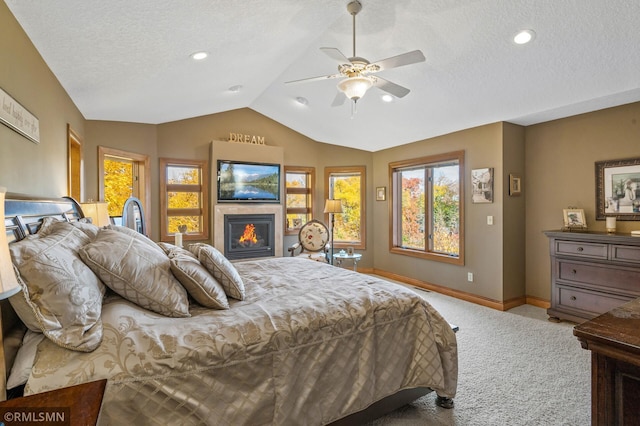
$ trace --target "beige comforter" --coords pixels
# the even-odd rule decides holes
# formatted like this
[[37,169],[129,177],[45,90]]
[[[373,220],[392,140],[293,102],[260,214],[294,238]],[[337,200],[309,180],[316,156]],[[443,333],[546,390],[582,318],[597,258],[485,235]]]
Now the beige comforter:
[[448,324],[430,305],[410,290],[369,276],[302,259],[274,258],[266,260],[241,262],[236,264],[246,286],[246,301],[231,301],[231,309],[224,311],[191,306],[191,318],[167,318],[140,308],[116,296],[108,297],[103,308],[104,339],[93,353],[75,352],[61,348],[45,339],[41,344],[26,390],[27,394],[108,377],[99,424],[115,425],[127,424],[296,425],[323,425],[363,409],[373,402],[405,388],[430,387],[443,396],[454,397],[457,381],[457,350],[455,336]]

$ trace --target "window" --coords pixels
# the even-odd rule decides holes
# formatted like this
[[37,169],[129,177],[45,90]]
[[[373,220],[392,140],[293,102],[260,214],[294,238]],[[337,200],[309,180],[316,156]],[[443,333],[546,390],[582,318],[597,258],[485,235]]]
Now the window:
[[[333,231],[334,247],[353,247],[357,249],[366,249],[365,229],[366,225],[365,214],[366,199],[365,166],[354,166],[352,167],[325,167],[325,174],[327,182],[325,194],[325,198],[338,199],[342,201],[343,214],[335,214],[335,226]],[[327,224],[329,219],[328,214],[326,218]]]
[[313,204],[315,181],[315,168],[309,167],[285,166],[285,187],[286,197],[285,206],[286,210],[285,219],[285,232],[288,234],[297,234],[301,226],[313,218]]
[[464,265],[463,200],[464,151],[450,153],[399,162],[390,163],[392,211],[391,252]]
[[170,159],[160,158],[161,206],[161,241],[173,242],[174,234],[180,232],[179,227],[186,226],[186,232],[182,239],[187,240],[203,240],[208,239],[208,178],[207,174],[208,166],[207,161]]
[[145,215],[145,222],[150,224],[150,176],[149,157],[145,155],[99,146],[98,151],[99,195],[100,199],[108,203],[109,217],[121,217],[125,201],[132,196],[139,198],[142,202]]

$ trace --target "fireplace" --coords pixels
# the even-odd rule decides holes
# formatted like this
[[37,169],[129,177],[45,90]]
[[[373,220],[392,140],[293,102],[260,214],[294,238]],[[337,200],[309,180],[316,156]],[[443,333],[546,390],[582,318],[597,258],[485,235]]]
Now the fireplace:
[[229,259],[240,259],[266,257],[275,256],[275,214],[236,214],[230,215],[224,214],[224,250],[225,256]]

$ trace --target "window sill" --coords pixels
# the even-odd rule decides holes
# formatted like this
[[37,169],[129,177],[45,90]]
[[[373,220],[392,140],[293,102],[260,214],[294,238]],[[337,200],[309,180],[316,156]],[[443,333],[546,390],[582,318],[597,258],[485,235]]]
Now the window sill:
[[391,253],[408,256],[420,258],[428,260],[452,264],[457,265],[464,265],[464,258],[462,255],[458,256],[434,253],[415,250],[397,247],[392,247],[390,250]]

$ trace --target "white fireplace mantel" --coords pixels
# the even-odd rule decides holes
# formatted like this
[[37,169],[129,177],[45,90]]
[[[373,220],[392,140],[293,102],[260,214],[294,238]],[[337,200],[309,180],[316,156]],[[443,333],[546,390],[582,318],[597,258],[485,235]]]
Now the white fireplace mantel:
[[283,257],[283,225],[282,206],[279,204],[274,204],[232,203],[221,203],[214,206],[214,247],[224,254],[224,219],[225,215],[253,214],[274,214],[275,224],[275,257]]

